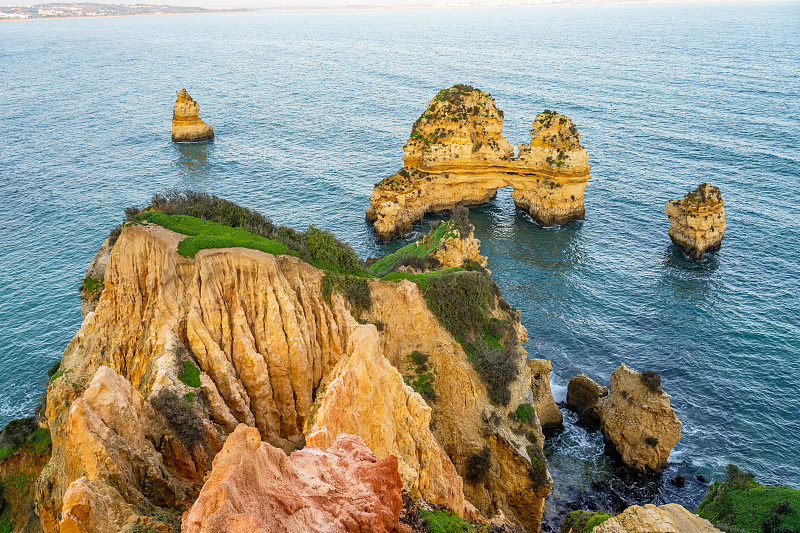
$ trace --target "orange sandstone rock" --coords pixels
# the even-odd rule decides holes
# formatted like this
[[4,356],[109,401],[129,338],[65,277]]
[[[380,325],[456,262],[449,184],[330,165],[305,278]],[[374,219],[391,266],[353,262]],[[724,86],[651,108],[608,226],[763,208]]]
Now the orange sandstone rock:
[[651,504],[643,506],[633,505],[615,517],[607,520],[593,530],[594,533],[722,533],[708,521],[690,512],[680,505],[672,503],[657,507]]
[[177,98],[174,106],[172,124],[172,140],[175,142],[200,142],[210,140],[214,138],[214,134],[212,126],[205,124],[199,117],[199,104],[191,98],[184,87],[182,90],[177,93]]
[[365,532],[378,533],[411,532],[407,527],[399,523],[402,484],[394,455],[379,461],[358,436],[340,435],[327,450],[311,445],[288,456],[281,450],[261,441],[258,430],[240,425],[228,438],[222,450],[214,460],[213,469],[196,502],[182,519],[181,533],[232,533],[313,532],[326,533]]
[[531,132],[531,143],[519,145],[519,154],[515,157],[513,146],[502,136],[503,112],[497,108],[492,96],[469,86],[457,85],[439,92],[413,126],[410,138],[404,147],[404,168],[375,185],[366,216],[381,239],[388,239],[408,232],[425,213],[452,209],[456,205],[479,205],[492,199],[500,187],[512,186],[515,205],[529,213],[536,222],[545,225],[563,224],[584,218],[583,196],[590,173],[587,153],[579,143],[580,137],[574,124],[568,117],[546,110],[536,116]]

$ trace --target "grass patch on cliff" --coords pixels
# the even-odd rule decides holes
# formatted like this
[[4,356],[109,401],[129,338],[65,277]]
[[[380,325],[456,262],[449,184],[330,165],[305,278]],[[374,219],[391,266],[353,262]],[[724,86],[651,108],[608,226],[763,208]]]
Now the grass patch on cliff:
[[460,518],[450,511],[445,509],[429,511],[420,509],[417,514],[426,521],[429,533],[475,533],[476,529],[471,523]]
[[98,300],[104,287],[104,278],[95,278],[90,276],[86,276],[83,281],[79,290],[84,298],[88,300]]
[[168,215],[164,213],[154,211],[140,214],[139,220],[159,225],[167,229],[188,236],[178,244],[178,253],[183,256],[193,258],[199,250],[213,248],[241,247],[258,250],[275,255],[290,254],[291,250],[282,243],[256,235],[242,228],[236,228],[186,215]]
[[369,272],[379,277],[385,276],[400,266],[412,259],[422,260],[432,253],[435,252],[442,240],[455,237],[456,233],[454,231],[455,227],[452,222],[447,221],[442,223],[431,231],[423,238],[404,246],[395,252],[387,255],[377,261],[368,267]]
[[429,361],[429,355],[416,350],[407,356],[406,361],[406,374],[403,375],[404,381],[416,391],[421,394],[426,401],[436,401],[436,396],[434,385],[436,373],[433,363]]
[[183,369],[178,375],[179,380],[188,386],[196,388],[201,386],[200,375],[200,371],[190,360],[186,360],[183,365]]
[[0,461],[18,450],[24,446],[29,447],[34,454],[42,454],[47,452],[51,443],[50,434],[48,430],[38,427],[35,416],[26,418],[11,420],[0,433]]
[[321,284],[322,294],[327,303],[332,307],[332,295],[335,291],[341,293],[349,303],[354,316],[358,319],[364,311],[369,310],[372,305],[371,291],[368,279],[358,276],[338,274],[334,272],[326,271],[322,279]]
[[210,248],[241,247],[255,249],[276,255],[292,254],[320,268],[341,273],[364,274],[364,266],[353,249],[327,231],[311,226],[306,231],[300,232],[285,226],[278,226],[266,217],[257,212],[216,196],[194,191],[183,191],[171,190],[161,194],[153,195],[150,205],[144,212],[136,207],[125,209],[126,219],[130,223],[146,220],[187,236],[179,245],[179,254],[192,258],[199,250]]
[[597,526],[614,516],[603,512],[597,512],[578,510],[570,513],[565,517],[562,530],[568,530],[574,533],[589,533]]
[[755,481],[753,475],[742,471],[734,465],[729,465],[726,481],[713,483],[709,488],[704,499],[696,511],[698,515],[709,520],[720,529],[733,532],[774,533],[787,533],[800,531],[800,490],[777,486],[765,486]]

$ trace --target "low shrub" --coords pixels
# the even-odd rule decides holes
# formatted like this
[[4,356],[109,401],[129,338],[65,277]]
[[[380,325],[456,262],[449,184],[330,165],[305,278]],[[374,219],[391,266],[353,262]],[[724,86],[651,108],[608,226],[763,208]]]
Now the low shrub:
[[657,437],[653,436],[649,436],[645,437],[644,442],[648,445],[652,447],[656,447],[658,445],[659,441]]
[[426,521],[428,533],[475,533],[476,529],[471,523],[460,518],[449,510],[443,509],[428,511],[420,509],[417,514]]
[[481,452],[471,454],[466,463],[466,479],[473,483],[479,483],[485,478],[491,466],[491,449],[485,445]]
[[526,403],[521,403],[517,408],[515,412],[515,419],[521,424],[526,424],[530,420],[535,413],[534,407],[530,404]]
[[409,374],[404,376],[405,382],[424,397],[426,401],[434,401],[437,397],[434,388],[435,376],[436,374],[432,363],[429,363],[429,355],[416,350],[407,356],[406,361],[406,370]]
[[479,338],[476,342],[468,345],[466,349],[468,356],[486,385],[490,401],[496,406],[507,406],[511,397],[509,386],[516,378],[518,374],[518,367],[515,358],[501,347],[491,349],[484,338]]
[[301,241],[311,256],[313,264],[320,268],[340,273],[355,274],[364,274],[364,266],[353,249],[348,245],[339,240],[331,233],[311,225],[306,231],[301,234]]
[[563,523],[562,530],[569,531],[573,533],[589,533],[597,526],[609,519],[614,517],[612,515],[602,512],[582,511],[580,510],[569,513],[565,518]]
[[451,219],[455,228],[459,230],[460,238],[465,239],[468,237],[473,228],[468,218],[469,213],[469,209],[460,204],[454,207],[451,214]]
[[326,271],[321,281],[321,288],[322,294],[327,303],[332,306],[332,295],[334,291],[340,292],[350,304],[353,315],[357,318],[365,311],[370,309],[372,305],[371,292],[368,279],[366,278],[348,275],[344,275]]
[[0,449],[2,449],[14,451],[26,441],[34,432],[37,428],[36,417],[27,417],[29,418],[15,419],[10,421],[0,433]]
[[162,414],[165,418],[169,427],[186,447],[190,450],[204,438],[204,427],[194,410],[192,405],[179,396],[173,390],[162,389],[157,395],[151,398],[151,403],[154,409]]
[[445,274],[430,279],[424,292],[429,308],[443,326],[451,332],[455,338],[463,343],[476,333],[481,331],[491,320],[490,312],[494,302],[489,278],[481,273],[477,272],[461,272]]
[[656,393],[661,391],[661,377],[659,373],[652,370],[646,370],[641,373],[640,378],[641,381],[651,392]]
[[104,287],[104,278],[95,278],[90,276],[86,276],[83,281],[79,289],[83,298],[90,300],[98,300]]
[[48,371],[48,378],[53,378],[54,375],[59,372],[61,364],[61,360],[60,359],[56,361],[55,361],[51,367]]
[[531,445],[526,448],[531,461],[531,465],[529,470],[529,474],[532,481],[537,484],[542,484],[547,483],[548,479],[547,466],[547,460],[542,450],[537,446]]

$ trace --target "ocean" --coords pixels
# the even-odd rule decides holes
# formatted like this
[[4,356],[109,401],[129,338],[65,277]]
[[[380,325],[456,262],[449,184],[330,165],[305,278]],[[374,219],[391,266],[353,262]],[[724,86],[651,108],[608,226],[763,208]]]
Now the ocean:
[[[151,194],[173,187],[208,191],[258,210],[280,223],[300,229],[312,224],[332,230],[366,258],[395,250],[402,242],[379,244],[363,218],[374,183],[401,167],[403,145],[413,123],[439,89],[461,82],[489,91],[505,114],[504,136],[513,144],[526,143],[534,116],[546,108],[568,115],[576,123],[594,168],[585,194],[586,220],[552,228],[539,228],[514,207],[508,189],[470,214],[493,275],[509,302],[521,310],[530,356],[552,359],[555,399],[563,401],[568,378],[583,371],[604,384],[618,364],[659,371],[684,429],[664,475],[632,481],[604,454],[601,434],[578,427],[565,409],[565,430],[546,439],[555,487],[547,505],[546,526],[557,526],[559,516],[573,507],[618,509],[628,504],[678,502],[693,511],[710,481],[721,478],[728,462],[754,472],[758,481],[800,488],[800,192],[800,3],[739,3],[551,6],[226,14],[0,22],[0,424],[31,413],[44,390],[47,372],[81,324],[79,288],[88,261],[128,205],[144,206]],[[719,187],[726,204],[727,231],[721,249],[695,264],[671,247],[664,205],[706,181]],[[216,140],[206,144],[174,145],[169,138],[174,92],[183,87],[200,103],[200,116],[215,128]],[[682,489],[668,482],[680,474],[687,482]],[[421,234],[436,217],[430,216],[418,226]]]

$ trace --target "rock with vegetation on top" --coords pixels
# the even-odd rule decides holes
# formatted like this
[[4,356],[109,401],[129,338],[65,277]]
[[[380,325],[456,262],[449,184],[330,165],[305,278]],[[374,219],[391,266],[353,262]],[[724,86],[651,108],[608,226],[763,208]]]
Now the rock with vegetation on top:
[[177,94],[177,98],[173,109],[172,130],[172,140],[175,142],[200,142],[214,139],[214,134],[212,126],[205,124],[199,117],[199,103],[193,100],[184,87]]
[[741,470],[734,465],[728,465],[727,476],[724,481],[713,483],[708,489],[704,499],[697,510],[697,514],[713,523],[718,527],[727,531],[786,533],[800,531],[800,490],[779,486],[766,486],[755,481],[753,474]]
[[609,395],[597,401],[597,407],[605,440],[612,443],[626,465],[641,472],[652,471],[661,472],[667,465],[667,460],[672,449],[681,437],[681,424],[670,404],[669,395],[660,388],[661,379],[657,373],[650,371],[639,373],[622,364],[613,371],[609,384]]
[[643,506],[635,505],[628,508],[617,516],[604,521],[592,530],[593,533],[722,533],[708,521],[690,512],[680,505],[672,503],[657,507],[651,504]]
[[330,446],[340,434],[352,434],[362,437],[367,446],[381,459],[393,456],[397,458],[404,489],[416,492],[427,501],[436,505],[442,505],[464,518],[478,518],[479,514],[473,505],[466,501],[463,490],[463,481],[430,430],[431,409],[419,394],[404,382],[401,374],[382,354],[377,330],[371,325],[363,325],[353,332],[349,340],[347,357],[343,358],[328,377],[319,391],[308,422],[311,427],[307,432],[306,443],[324,448]]
[[563,224],[584,218],[583,196],[590,173],[587,153],[579,143],[580,137],[571,118],[547,110],[537,115],[533,124],[530,144],[519,144],[519,155],[515,157],[513,146],[502,136],[503,112],[497,108],[491,95],[467,85],[457,85],[439,92],[413,126],[409,140],[404,146],[404,167],[375,186],[365,218],[373,224],[378,237],[384,240],[407,233],[425,213],[449,210],[460,204],[468,206],[483,204],[492,199],[500,187],[513,187],[512,196],[517,207],[526,211],[538,223],[545,225]]
[[559,533],[589,533],[593,531],[595,527],[612,518],[612,515],[601,512],[597,512],[577,510],[569,513],[564,519]]
[[[98,303],[68,346],[47,390],[46,423],[52,436],[52,455],[36,482],[35,506],[45,533],[73,530],[83,523],[106,524],[113,531],[178,531],[178,518],[198,496],[214,456],[239,423],[256,428],[262,440],[288,453],[304,446],[306,422],[324,381],[348,352],[350,337],[368,321],[380,329],[380,351],[432,407],[429,429],[464,481],[464,495],[486,518],[504,516],[513,524],[538,533],[545,499],[552,485],[542,448],[544,435],[532,404],[531,379],[523,346],[526,336],[517,311],[507,305],[486,271],[471,264],[465,269],[414,274],[396,271],[388,281],[367,277],[354,251],[326,232],[312,227],[302,233],[276,226],[257,213],[207,195],[186,192],[154,197],[147,212],[131,209],[109,259]],[[508,414],[529,413],[523,421]],[[410,357],[416,351],[429,357]]]
[[310,445],[288,456],[281,450],[263,442],[257,429],[240,425],[228,438],[222,450],[214,460],[213,469],[197,500],[183,518],[181,533],[239,533],[268,532],[303,533],[312,531],[323,533],[341,533],[358,531],[380,533],[410,533],[411,529],[400,523],[402,481],[398,472],[396,458],[391,456],[379,461],[359,436],[341,435],[326,449]]
[[683,200],[670,200],[666,205],[666,213],[671,224],[668,233],[675,247],[693,259],[700,260],[706,251],[719,249],[723,238],[726,227],[724,205],[719,189],[707,183],[702,183],[694,191],[687,194]]
[[551,361],[544,359],[528,359],[527,364],[532,378],[531,385],[535,409],[542,427],[544,429],[556,428],[562,426],[563,420],[563,416],[556,403],[553,397],[550,386],[550,376],[552,369],[552,365]]
[[576,375],[569,381],[566,400],[568,406],[576,412],[579,416],[579,421],[584,424],[596,427],[600,425],[600,418],[597,409],[597,401],[608,395],[608,388],[600,385],[590,378],[588,375],[582,373]]

